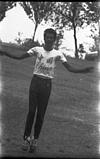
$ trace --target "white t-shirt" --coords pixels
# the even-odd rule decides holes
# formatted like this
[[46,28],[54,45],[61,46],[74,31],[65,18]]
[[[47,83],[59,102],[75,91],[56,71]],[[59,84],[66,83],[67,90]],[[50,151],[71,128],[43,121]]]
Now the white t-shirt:
[[61,53],[62,52],[54,49],[50,51],[46,51],[43,47],[35,47],[31,48],[28,52],[27,50],[28,55],[29,53],[31,57],[32,56],[36,55],[37,57],[34,69],[34,72],[33,73],[38,75],[43,76],[50,78],[53,78],[54,76],[54,72],[55,64],[56,60],[61,60],[63,62],[67,62],[67,60],[64,55],[65,54]]

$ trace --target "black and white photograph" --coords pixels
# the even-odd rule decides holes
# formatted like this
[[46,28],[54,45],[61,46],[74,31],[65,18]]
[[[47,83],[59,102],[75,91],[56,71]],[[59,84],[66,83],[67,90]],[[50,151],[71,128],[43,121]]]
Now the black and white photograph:
[[81,1],[79,2],[57,1],[0,1],[0,157],[45,158],[100,158],[100,79],[100,1]]

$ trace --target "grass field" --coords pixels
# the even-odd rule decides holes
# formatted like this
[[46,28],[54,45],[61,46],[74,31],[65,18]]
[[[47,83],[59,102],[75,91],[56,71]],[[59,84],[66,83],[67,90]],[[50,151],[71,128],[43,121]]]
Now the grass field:
[[0,57],[2,65],[2,70],[1,74],[3,83],[3,90],[1,95],[2,105],[2,156],[25,157],[66,157],[82,158],[84,157],[88,158],[95,157],[99,157],[98,151],[99,147],[99,122],[98,103],[99,99],[98,88],[98,82],[100,77],[98,73],[97,66],[97,62],[77,60],[76,59],[68,58],[69,63],[75,67],[81,68],[88,66],[95,66],[95,70],[93,73],[83,74],[76,74],[68,72],[62,65],[61,63],[57,63],[57,67],[55,71],[55,77],[52,84],[52,91],[49,102],[42,130],[40,136],[38,145],[38,149],[36,154],[32,154],[25,152],[21,151],[20,146],[21,146],[27,112],[28,112],[28,93],[30,82],[32,77],[33,67],[34,60],[30,58],[25,60],[19,61],[14,60],[7,57]]

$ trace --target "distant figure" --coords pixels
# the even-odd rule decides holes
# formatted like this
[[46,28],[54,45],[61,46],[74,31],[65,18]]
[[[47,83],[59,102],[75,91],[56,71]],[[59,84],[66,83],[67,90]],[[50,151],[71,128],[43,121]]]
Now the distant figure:
[[80,44],[79,47],[78,51],[79,53],[79,58],[84,60],[85,59],[86,51],[85,52],[83,44]]
[[[37,144],[43,123],[50,95],[52,86],[52,80],[54,77],[54,72],[55,64],[57,60],[60,60],[65,68],[69,71],[75,73],[87,73],[93,71],[93,67],[89,67],[81,69],[77,69],[68,64],[68,62],[66,56],[63,52],[54,49],[54,45],[56,40],[57,34],[56,36],[56,31],[51,28],[44,30],[44,45],[39,47],[34,47],[27,51],[25,54],[21,55],[15,55],[8,52],[5,52],[1,50],[0,53],[1,55],[5,55],[11,58],[15,59],[20,60],[30,57],[34,56],[37,58],[36,61],[34,68],[33,75],[30,86],[29,91],[29,109],[26,120],[25,128],[23,136],[24,142],[22,146],[22,149],[25,151],[34,152],[35,149],[36,151]],[[34,122],[34,133],[33,135],[31,134],[33,123]],[[37,113],[36,116],[36,120],[34,121],[35,113]],[[66,76],[68,76],[67,74],[66,72]],[[48,132],[46,133],[49,133],[49,129]]]

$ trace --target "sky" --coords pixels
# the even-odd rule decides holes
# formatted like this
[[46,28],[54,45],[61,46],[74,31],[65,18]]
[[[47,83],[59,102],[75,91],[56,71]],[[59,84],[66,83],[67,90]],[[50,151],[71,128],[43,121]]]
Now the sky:
[[[28,17],[23,9],[20,5],[17,5],[17,7],[15,7],[12,9],[6,12],[6,17],[0,23],[0,39],[4,42],[14,42],[15,44],[15,38],[18,37],[18,32],[20,32],[22,33],[21,36],[22,39],[29,38],[31,38],[34,32],[34,22],[28,18]],[[87,50],[93,43],[93,39],[89,38],[90,30],[89,26],[88,28],[84,29],[85,30],[81,29],[77,32],[78,45],[80,43],[84,43]],[[64,36],[63,45],[62,43],[61,47],[66,47],[68,49],[72,49],[73,51],[75,47],[74,45],[73,30],[69,31],[65,31]],[[43,32],[47,27],[51,27],[47,25],[44,25],[46,26],[40,25],[39,26],[36,33],[35,40],[38,40],[41,44],[43,41]]]
[[[18,36],[18,32],[19,32],[23,33],[21,37],[23,38],[21,39],[30,38],[31,38],[34,32],[34,22],[28,18],[28,17],[23,9],[20,5],[17,5],[17,7],[15,7],[12,9],[6,12],[6,16],[3,20],[3,21],[0,22],[0,38],[1,40],[6,42],[13,41],[14,41],[14,39]],[[48,27],[47,26],[43,27],[44,26],[39,26],[39,27],[36,34],[36,38],[41,42],[43,35],[44,28]],[[38,35],[40,36],[37,37],[37,35]]]

